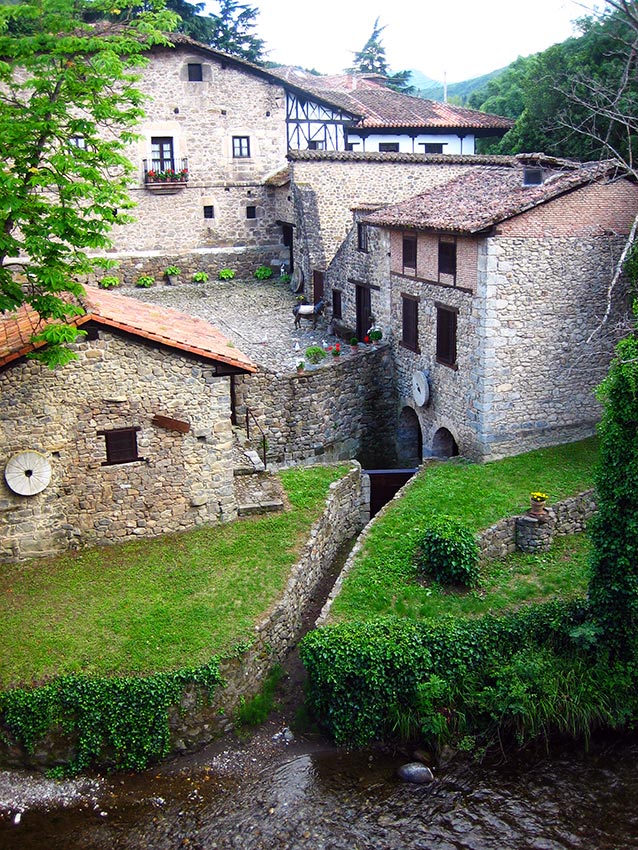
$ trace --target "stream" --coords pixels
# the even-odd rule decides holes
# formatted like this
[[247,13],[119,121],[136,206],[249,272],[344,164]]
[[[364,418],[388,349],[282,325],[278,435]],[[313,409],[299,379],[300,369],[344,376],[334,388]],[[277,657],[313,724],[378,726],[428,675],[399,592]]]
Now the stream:
[[411,755],[371,750],[353,753],[337,750],[319,738],[303,737],[289,741],[271,722],[246,744],[228,740],[138,775],[97,776],[58,784],[33,774],[0,772],[0,847],[4,850],[152,850],[236,848],[247,850],[403,850],[410,848],[445,850],[622,850],[638,847],[638,738],[596,738],[586,753],[582,747],[564,745],[551,756],[531,751],[481,764],[455,759],[435,768],[435,781],[428,785],[411,785],[398,779],[396,771]]

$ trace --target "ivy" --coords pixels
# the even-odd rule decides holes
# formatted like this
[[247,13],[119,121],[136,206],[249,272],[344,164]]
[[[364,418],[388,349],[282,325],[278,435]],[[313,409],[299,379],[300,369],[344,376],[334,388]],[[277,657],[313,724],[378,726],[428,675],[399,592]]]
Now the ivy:
[[31,689],[19,688],[0,694],[0,717],[9,734],[31,754],[47,733],[58,728],[77,739],[75,756],[71,762],[58,770],[58,774],[74,775],[98,764],[108,763],[118,770],[142,770],[167,755],[170,743],[169,712],[171,707],[178,705],[186,687],[192,685],[207,693],[209,700],[222,682],[218,658],[214,658],[208,665],[144,677],[103,677],[69,676],[58,678],[44,686]]

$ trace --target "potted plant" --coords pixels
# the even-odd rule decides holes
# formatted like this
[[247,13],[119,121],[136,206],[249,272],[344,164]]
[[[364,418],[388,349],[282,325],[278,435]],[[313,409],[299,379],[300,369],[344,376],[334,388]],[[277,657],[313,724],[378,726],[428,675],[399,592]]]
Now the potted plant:
[[305,352],[306,360],[310,363],[315,365],[320,363],[327,355],[325,350],[320,346],[314,345],[308,347]]
[[107,275],[98,283],[98,287],[106,289],[115,288],[120,286],[120,280],[115,276]]
[[209,275],[204,271],[196,271],[193,275],[193,281],[197,283],[204,283],[208,281]]
[[356,336],[355,336],[350,339],[350,344],[352,353],[354,353],[358,352],[358,340]]
[[169,285],[173,285],[178,282],[178,278],[181,273],[181,269],[174,265],[170,265],[163,271],[166,277]]
[[228,268],[223,268],[218,273],[218,278],[221,280],[232,280],[235,276],[236,272],[232,269]]
[[535,516],[542,515],[544,512],[548,497],[546,493],[539,491],[533,491],[530,495],[530,513]]
[[297,363],[296,370],[299,374],[303,372],[305,367],[305,364],[303,360]]
[[332,348],[332,353],[333,357],[339,357],[341,352],[341,348],[340,343],[336,343]]
[[378,345],[382,337],[382,333],[381,329],[377,328],[372,328],[369,332],[368,336],[373,345]]
[[136,281],[136,286],[143,288],[148,288],[154,285],[155,281],[153,277],[149,275],[141,275]]

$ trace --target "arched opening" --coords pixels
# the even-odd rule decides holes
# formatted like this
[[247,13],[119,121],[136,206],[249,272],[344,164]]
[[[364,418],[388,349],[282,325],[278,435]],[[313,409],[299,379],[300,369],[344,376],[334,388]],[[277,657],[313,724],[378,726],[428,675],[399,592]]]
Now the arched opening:
[[439,458],[448,458],[458,456],[459,452],[457,443],[449,430],[445,428],[440,428],[435,432],[432,442],[432,456]]
[[422,434],[418,416],[411,407],[407,406],[402,409],[399,418],[397,436],[397,455],[398,467],[407,468],[418,466],[422,463]]

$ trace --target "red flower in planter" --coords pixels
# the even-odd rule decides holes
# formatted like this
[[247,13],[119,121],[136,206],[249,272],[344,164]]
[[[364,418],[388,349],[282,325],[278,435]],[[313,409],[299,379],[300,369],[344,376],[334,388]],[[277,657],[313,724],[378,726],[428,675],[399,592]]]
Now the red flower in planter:
[[366,335],[364,338],[364,343],[369,343],[370,341],[369,337]]

